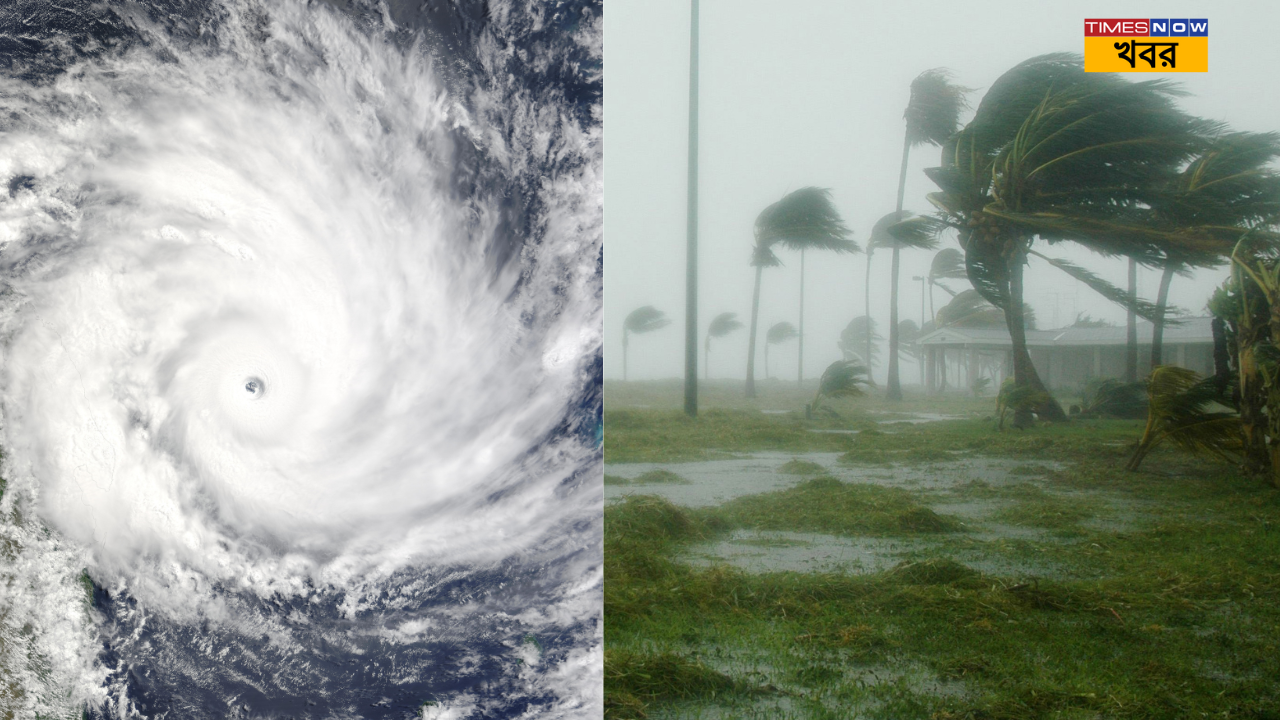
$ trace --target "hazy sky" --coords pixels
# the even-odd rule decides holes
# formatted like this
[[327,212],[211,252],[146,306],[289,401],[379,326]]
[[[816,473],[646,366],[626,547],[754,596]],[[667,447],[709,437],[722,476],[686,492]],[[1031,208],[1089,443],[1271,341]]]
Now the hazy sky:
[[[844,0],[799,0],[784,4],[759,0],[701,0],[700,267],[699,338],[715,314],[730,310],[749,322],[753,275],[749,264],[753,222],[760,210],[790,191],[810,184],[831,188],[838,208],[862,245],[876,219],[894,209],[904,127],[902,118],[912,79],[926,68],[947,67],[958,83],[976,89],[969,99],[974,106],[998,76],[1021,60],[1052,51],[1083,51],[1083,18],[1209,17],[1210,72],[1171,74],[1192,94],[1182,102],[1187,111],[1252,131],[1280,130],[1280,51],[1273,41],[1280,8],[1271,2],[1045,3],[980,1],[855,3]],[[680,377],[683,365],[689,28],[689,0],[610,0],[605,17],[606,212],[605,219],[605,377],[622,377],[622,321],[630,310],[649,303],[668,313],[673,325],[631,342],[631,378]],[[864,312],[865,255],[809,254],[806,263],[806,378],[839,357],[836,341],[846,322]],[[1122,323],[1125,312],[1040,260],[1028,267],[1026,296],[1044,328],[1070,324],[1080,312]],[[799,254],[782,251],[783,267],[764,270],[760,330],[776,322],[799,318]],[[921,284],[910,279],[925,272],[933,252],[904,250],[900,284],[900,318],[921,321]],[[937,190],[921,170],[939,164],[939,149],[924,145],[912,151],[904,205],[910,211],[929,212],[925,194]],[[1194,279],[1174,278],[1170,301],[1198,315],[1226,270],[1203,270]],[[744,377],[747,333],[743,330],[712,345],[711,376]],[[890,253],[881,251],[872,259],[872,314],[887,336]],[[1060,245],[1052,253],[1081,262],[1118,285],[1125,283],[1125,260],[1103,258],[1070,245]],[[769,355],[774,376],[796,377],[795,342]],[[1138,288],[1142,296],[1154,299],[1159,272],[1139,269]],[[906,361],[903,381],[915,382],[917,369]],[[939,308],[948,298],[939,289],[934,300]]]

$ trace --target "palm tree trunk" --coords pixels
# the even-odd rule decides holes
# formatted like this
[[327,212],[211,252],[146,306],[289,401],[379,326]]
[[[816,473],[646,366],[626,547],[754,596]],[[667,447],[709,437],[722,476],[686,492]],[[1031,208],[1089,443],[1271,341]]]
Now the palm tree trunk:
[[898,317],[898,280],[900,261],[900,249],[895,246],[892,253],[891,270],[890,310],[888,380],[887,398],[891,400],[902,400],[902,395],[899,378],[899,363],[898,352],[899,348]]
[[1024,292],[1023,275],[1025,264],[1025,254],[1017,253],[1009,261],[1009,307],[1005,313],[1007,326],[1011,336],[1013,352],[1013,367],[1016,387],[1024,388],[1047,399],[1034,404],[1022,403],[1015,409],[1014,427],[1023,428],[1031,425],[1033,411],[1043,419],[1053,421],[1063,421],[1068,418],[1061,407],[1048,391],[1039,377],[1031,360],[1026,342],[1023,296]]
[[624,382],[628,381],[628,351],[629,341],[628,332],[624,327],[623,352],[624,376]]
[[[899,378],[898,357],[899,343],[898,326],[898,279],[900,263],[900,251],[896,243],[893,249],[891,268],[889,351],[887,399],[899,401],[903,398]],[[897,218],[901,219],[910,147],[910,136],[904,134],[904,142],[896,206]]]
[[801,247],[800,286],[799,311],[798,362],[798,384],[803,384],[804,338],[804,297],[805,275],[805,250]]
[[761,279],[763,266],[757,264],[753,295],[751,322],[749,337],[749,348],[747,362],[747,374],[745,386],[746,397],[751,398],[756,397],[754,370],[755,366],[754,355],[756,347],[759,303],[761,288]]
[[1151,351],[1151,365],[1152,369],[1162,364],[1162,348],[1168,292],[1174,272],[1174,268],[1171,262],[1166,261],[1162,275],[1157,297],[1155,314],[1153,324],[1153,333]]
[[684,408],[687,416],[697,417],[697,300],[698,283],[697,264],[698,196],[698,130],[699,68],[698,56],[699,44],[699,0],[691,0],[689,109],[687,175],[686,319],[685,356]]
[[[1127,313],[1127,333],[1125,379],[1131,383],[1137,381],[1138,346],[1136,324],[1136,315],[1131,307]],[[1128,271],[1128,289],[1130,300],[1136,298],[1136,262],[1133,258],[1129,258]]]
[[867,320],[866,327],[866,346],[867,350],[865,360],[868,370],[868,379],[871,380],[873,371],[872,360],[873,331],[871,322],[870,311],[870,284],[871,268],[870,264],[873,252],[873,249],[868,249],[866,263],[866,278],[864,284],[865,299],[864,306],[864,313]]

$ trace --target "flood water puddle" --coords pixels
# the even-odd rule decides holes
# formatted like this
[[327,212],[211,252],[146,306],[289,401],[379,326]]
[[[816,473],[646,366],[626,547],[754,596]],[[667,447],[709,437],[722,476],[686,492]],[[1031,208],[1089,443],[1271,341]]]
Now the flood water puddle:
[[948,490],[977,481],[997,486],[1026,480],[1014,468],[1022,470],[1029,466],[1042,467],[1047,471],[1063,467],[1058,462],[960,456],[954,460],[917,464],[852,465],[839,462],[840,453],[813,453],[759,452],[744,458],[729,458],[687,463],[618,463],[605,465],[605,474],[632,480],[654,470],[668,470],[691,482],[687,485],[665,484],[644,484],[606,485],[605,499],[614,499],[635,494],[659,494],[676,504],[688,507],[706,507],[720,504],[739,497],[790,488],[804,481],[806,477],[779,472],[779,468],[796,458],[818,465],[823,473],[847,482],[869,483],[912,490]]

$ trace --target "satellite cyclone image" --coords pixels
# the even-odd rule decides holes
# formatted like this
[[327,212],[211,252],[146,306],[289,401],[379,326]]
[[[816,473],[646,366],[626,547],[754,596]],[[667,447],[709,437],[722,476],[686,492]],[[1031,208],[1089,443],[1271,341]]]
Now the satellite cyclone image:
[[414,718],[599,717],[602,711],[602,249],[603,229],[602,6],[600,2],[154,1],[59,5],[23,0],[0,11],[0,718]]

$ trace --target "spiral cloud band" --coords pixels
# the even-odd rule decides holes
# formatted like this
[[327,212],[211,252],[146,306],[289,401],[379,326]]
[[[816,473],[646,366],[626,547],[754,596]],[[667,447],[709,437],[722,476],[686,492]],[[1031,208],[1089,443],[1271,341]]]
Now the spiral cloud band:
[[[200,32],[186,35],[133,5],[115,14],[141,40],[72,61],[54,77],[0,79],[0,181],[0,267],[3,346],[0,398],[9,589],[0,600],[0,664],[25,685],[16,706],[35,711],[82,701],[110,718],[144,712],[148,697],[191,703],[195,716],[279,709],[291,693],[341,693],[315,669],[315,646],[366,638],[338,655],[397,657],[390,648],[436,641],[526,690],[522,707],[598,714],[600,469],[595,433],[600,345],[601,140],[599,101],[568,97],[546,74],[570,71],[599,88],[599,12],[581,4],[570,23],[542,3],[492,3],[462,71],[448,69],[425,35],[399,26],[383,4],[362,15],[314,4],[231,2],[205,9]],[[430,688],[439,717],[505,706],[468,688],[461,665]],[[507,632],[509,664],[471,642]],[[538,58],[520,46],[529,33],[556,27]],[[425,644],[403,671],[440,661]],[[562,639],[553,653],[538,639],[552,630]],[[255,663],[266,647],[280,662]],[[66,603],[53,612],[42,598]]]

